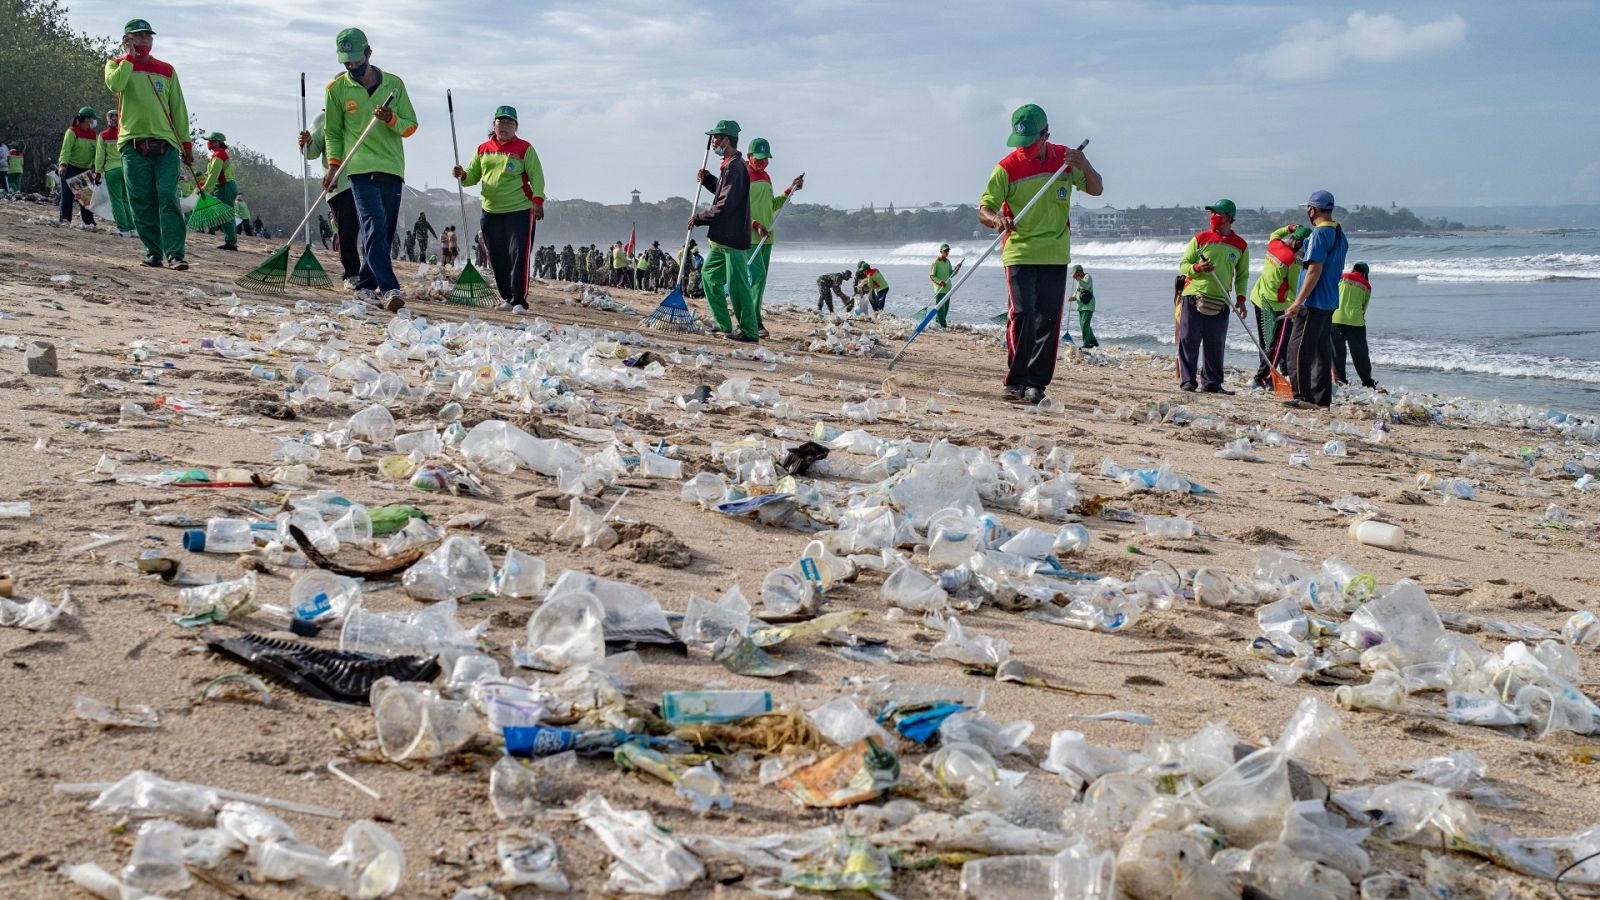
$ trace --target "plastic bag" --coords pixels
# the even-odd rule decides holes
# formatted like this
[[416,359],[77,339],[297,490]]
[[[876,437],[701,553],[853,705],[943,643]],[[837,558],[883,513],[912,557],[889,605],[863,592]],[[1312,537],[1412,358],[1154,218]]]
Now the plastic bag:
[[1342,818],[1328,812],[1322,800],[1308,800],[1294,803],[1285,815],[1280,842],[1301,858],[1318,861],[1342,872],[1352,880],[1359,880],[1370,868],[1370,857],[1360,845],[1370,833],[1370,829],[1348,827]]
[[877,721],[857,704],[855,700],[847,696],[840,696],[808,712],[808,716],[825,738],[840,746],[849,746],[870,736],[886,746],[890,743],[890,738]]
[[1205,818],[1236,846],[1250,846],[1275,839],[1281,831],[1283,815],[1292,801],[1287,768],[1287,757],[1278,748],[1264,748],[1243,758],[1226,771],[1200,788],[1196,795],[1206,807]]
[[495,572],[493,564],[475,536],[453,535],[446,538],[442,544],[409,568],[402,577],[403,588],[411,596],[418,599],[441,601],[477,594],[486,594],[492,589]]
[[1020,756],[1032,760],[1032,753],[1025,748],[1025,743],[1037,727],[1030,720],[1019,720],[1002,725],[980,711],[971,710],[953,714],[944,719],[938,730],[941,742],[969,743],[981,747],[997,758],[1012,755]]
[[702,863],[678,841],[658,829],[647,811],[617,811],[600,794],[590,793],[575,807],[581,822],[595,833],[615,859],[605,886],[607,892],[661,894],[685,889],[705,875]]
[[929,651],[931,656],[942,659],[949,659],[969,665],[1001,665],[1010,659],[1011,647],[1009,642],[1001,638],[966,633],[957,617],[952,615],[940,623],[946,636]]

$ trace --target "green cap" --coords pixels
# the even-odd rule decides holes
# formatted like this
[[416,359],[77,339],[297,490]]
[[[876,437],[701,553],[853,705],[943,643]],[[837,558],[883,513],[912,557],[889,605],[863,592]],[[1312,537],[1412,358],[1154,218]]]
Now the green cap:
[[950,245],[947,243],[942,243],[939,248],[940,251],[947,251],[950,249]]
[[92,107],[84,106],[78,110],[77,116],[81,118],[82,117],[94,118],[97,116],[96,112]]
[[226,138],[224,134],[218,131],[213,131],[205,136],[205,140],[222,143],[226,143]]
[[1354,270],[1360,272],[1364,275],[1369,274],[1369,268],[1367,263],[1363,262],[1356,262],[1353,267]]
[[757,137],[750,142],[748,149],[748,157],[752,159],[760,159],[765,160],[771,158],[771,151],[769,142],[766,139]]
[[1073,265],[1073,273],[1082,273],[1085,271],[1081,265]]
[[719,120],[714,127],[706,132],[706,136],[728,136],[736,138],[740,135],[740,126],[735,120]]
[[858,261],[857,268],[859,270],[863,270],[869,267],[867,261],[861,260],[863,261]]
[[129,35],[137,33],[149,33],[154,34],[153,29],[147,21],[142,19],[131,19],[125,24],[124,35]]
[[1025,104],[1014,111],[1011,118],[1011,133],[1006,144],[1011,147],[1022,147],[1032,145],[1048,127],[1047,117],[1043,109],[1035,104]]
[[355,28],[348,28],[340,31],[336,39],[336,49],[339,62],[344,63],[356,62],[362,59],[369,44],[367,37],[361,29]]
[[1311,236],[1311,228],[1307,226],[1299,226],[1294,229],[1290,236],[1291,240],[1303,242]]
[[519,121],[518,113],[514,107],[507,105],[503,105],[496,108],[493,119],[508,118],[514,121]]
[[1212,204],[1205,207],[1207,211],[1218,213],[1232,217],[1236,217],[1237,209],[1233,201],[1226,199],[1219,199]]

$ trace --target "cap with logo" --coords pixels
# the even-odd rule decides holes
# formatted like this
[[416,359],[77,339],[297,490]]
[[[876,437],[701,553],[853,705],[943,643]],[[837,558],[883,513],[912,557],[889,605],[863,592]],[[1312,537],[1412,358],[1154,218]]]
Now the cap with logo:
[[93,107],[85,106],[78,110],[77,116],[80,118],[95,118],[97,114]]
[[124,35],[129,35],[139,33],[155,33],[148,21],[141,19],[132,19],[125,24]]
[[752,159],[767,160],[771,158],[771,152],[770,143],[764,138],[753,138],[749,145],[748,156]]
[[1332,210],[1335,206],[1334,196],[1329,192],[1325,190],[1313,191],[1307,201],[1308,206],[1321,210]]
[[719,120],[714,127],[706,132],[706,136],[725,136],[737,138],[740,133],[740,126],[735,120]]
[[358,28],[347,28],[338,33],[336,40],[336,48],[338,61],[342,63],[356,62],[362,60],[369,45],[368,39],[362,30]]
[[950,245],[947,243],[941,243],[939,249],[941,252],[950,250]]
[[1212,204],[1206,206],[1205,210],[1232,217],[1236,217],[1237,213],[1237,209],[1235,203],[1229,199],[1224,198],[1216,201]]
[[1036,142],[1041,134],[1048,129],[1047,117],[1043,109],[1037,105],[1029,103],[1017,108],[1013,113],[1011,119],[1011,132],[1007,142],[1009,147],[1023,147],[1031,145]]
[[503,105],[496,108],[494,115],[494,119],[507,118],[515,122],[519,121],[517,110],[513,107],[508,105]]

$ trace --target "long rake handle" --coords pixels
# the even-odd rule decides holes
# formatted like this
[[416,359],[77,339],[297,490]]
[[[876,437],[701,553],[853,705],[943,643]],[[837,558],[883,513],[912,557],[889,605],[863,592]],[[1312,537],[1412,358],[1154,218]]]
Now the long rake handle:
[[[1263,361],[1273,367],[1273,361],[1266,352],[1263,345],[1248,321],[1243,311],[1236,309],[1237,315],[1245,329],[1247,335],[1258,350]],[[1211,269],[1208,273],[1213,283],[1223,295],[1223,301],[1233,307],[1233,303],[1229,298],[1229,292],[1225,290],[1215,270]]]
[[[447,103],[452,139],[452,147],[455,166],[460,168],[460,161],[456,129],[453,108],[453,100],[451,92],[447,89]],[[457,179],[456,183],[464,240],[469,246],[473,246],[471,238],[468,232],[468,224],[465,211],[464,198],[461,180]]]
[[[788,202],[775,213],[771,224],[763,235],[761,240],[750,253],[753,260],[770,238],[775,227],[784,212],[788,209],[792,202],[792,194],[791,201]],[[805,174],[803,171],[799,177],[803,179]]]
[[[305,213],[304,244],[309,248],[311,241],[311,234],[309,228],[309,222],[311,206],[309,195],[309,165],[304,150],[299,153],[302,163],[302,182],[303,204]],[[303,71],[300,76],[301,115],[302,132],[308,131],[307,101],[306,88],[306,77]]]
[[[308,224],[312,211],[326,200],[332,193],[331,189],[325,189],[320,193],[316,203],[308,207],[301,222],[288,232],[289,238],[285,243],[284,248],[292,246],[292,236]],[[356,141],[345,154],[344,164],[348,162],[360,148],[379,119],[374,117],[369,120]],[[392,103],[397,95],[398,91],[392,91],[382,105],[386,107]],[[344,168],[342,163],[339,168]]]
[[[687,269],[690,261],[687,257],[687,248],[693,229],[693,225],[686,229],[684,241],[680,254],[680,262],[676,286],[680,291],[685,283]],[[697,184],[696,194],[691,207],[691,219],[695,213],[704,188],[703,184]],[[708,164],[712,138],[708,136],[705,152],[702,163],[702,170]]]

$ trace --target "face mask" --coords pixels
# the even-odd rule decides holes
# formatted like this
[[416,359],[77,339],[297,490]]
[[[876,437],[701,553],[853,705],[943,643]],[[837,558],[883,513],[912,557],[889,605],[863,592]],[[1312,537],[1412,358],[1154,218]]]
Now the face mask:
[[1227,224],[1227,217],[1221,214],[1213,213],[1209,217],[1209,222],[1211,230],[1215,232],[1220,230],[1223,225]]
[[750,166],[757,171],[764,171],[768,165],[766,160],[750,160]]
[[352,78],[359,80],[364,79],[367,74],[370,67],[368,63],[363,61],[359,66],[353,69],[347,69]]

